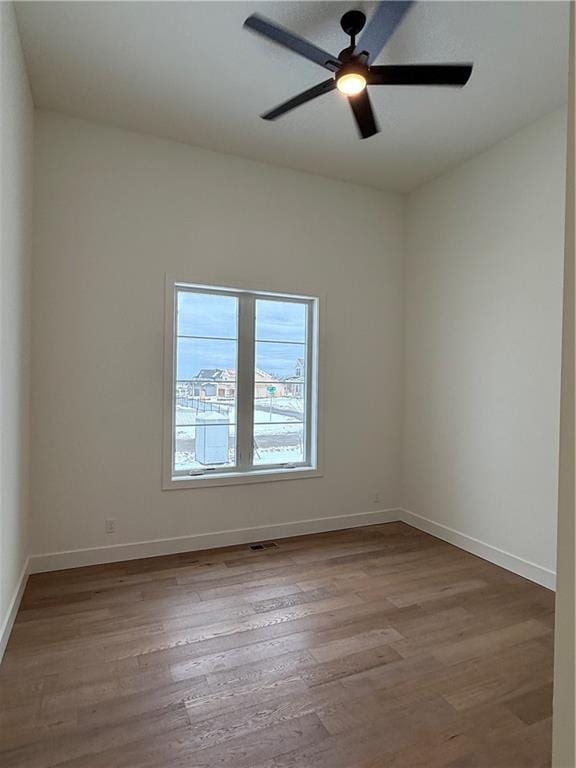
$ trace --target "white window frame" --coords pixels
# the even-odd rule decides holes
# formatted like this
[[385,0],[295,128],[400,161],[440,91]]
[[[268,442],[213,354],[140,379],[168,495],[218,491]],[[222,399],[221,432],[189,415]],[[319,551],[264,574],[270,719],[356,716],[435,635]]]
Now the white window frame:
[[[167,490],[317,477],[321,476],[319,461],[320,445],[319,366],[320,297],[265,290],[253,290],[242,287],[225,287],[217,285],[186,282],[166,276],[164,359],[164,436],[163,459],[163,488]],[[175,472],[173,468],[175,425],[176,351],[176,298],[178,290],[184,290],[233,296],[239,299],[238,328],[237,401],[237,445],[236,466],[208,469],[202,473]],[[253,428],[255,325],[255,299],[290,301],[308,304],[306,377],[305,462],[290,464],[253,465]]]

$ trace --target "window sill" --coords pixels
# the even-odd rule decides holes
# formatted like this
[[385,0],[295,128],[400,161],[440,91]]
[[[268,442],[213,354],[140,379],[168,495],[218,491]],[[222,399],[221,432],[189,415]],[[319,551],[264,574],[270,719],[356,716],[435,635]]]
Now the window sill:
[[261,483],[300,479],[317,478],[322,476],[322,472],[317,468],[309,468],[297,467],[293,469],[282,468],[240,473],[241,472],[222,473],[214,475],[187,476],[187,475],[170,478],[164,481],[163,490],[187,489],[205,487]]

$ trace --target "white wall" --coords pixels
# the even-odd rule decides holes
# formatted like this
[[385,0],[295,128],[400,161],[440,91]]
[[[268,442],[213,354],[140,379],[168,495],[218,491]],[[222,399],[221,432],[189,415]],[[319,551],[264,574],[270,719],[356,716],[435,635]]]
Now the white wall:
[[[302,521],[404,506],[418,525],[430,520],[436,534],[449,528],[485,543],[487,556],[509,553],[504,565],[535,564],[523,572],[552,585],[555,557],[559,411],[565,114],[552,114],[412,194],[409,199],[40,111],[36,136],[32,426],[33,464],[33,553],[42,554]],[[323,352],[325,475],[321,478],[268,484],[185,490],[161,491],[163,282],[165,271],[189,280],[326,295]],[[105,535],[104,519],[117,518],[117,534]],[[74,558],[41,561],[43,565],[75,563]]]
[[[47,113],[38,113],[36,140],[35,234],[33,343],[34,369],[32,408],[34,553],[45,553],[365,512],[400,505],[402,265],[403,207],[401,197]],[[322,354],[324,421],[324,478],[191,490],[161,491],[163,314],[165,271],[186,280],[325,295]],[[104,519],[117,518],[117,534],[105,535]]]
[[575,555],[576,547],[575,502],[575,326],[575,255],[576,233],[575,209],[576,201],[575,191],[576,159],[575,145],[576,99],[575,56],[576,16],[574,3],[571,7],[571,23],[569,96],[566,195],[566,220],[562,360],[560,460],[558,527],[558,570],[556,604],[553,743],[553,768],[573,768],[576,764],[576,743],[575,734],[576,712],[576,676],[574,652],[576,633],[575,629],[576,617]]
[[12,5],[3,1],[0,5],[0,133],[1,137],[0,160],[0,406],[0,659],[10,622],[28,553],[28,438],[30,322],[30,268],[33,126],[33,107]]
[[411,512],[433,521],[437,533],[445,526],[539,566],[545,572],[555,570],[557,493],[564,199],[565,153],[565,113],[557,112],[541,120],[416,191],[408,200],[406,262],[404,485],[404,506]]

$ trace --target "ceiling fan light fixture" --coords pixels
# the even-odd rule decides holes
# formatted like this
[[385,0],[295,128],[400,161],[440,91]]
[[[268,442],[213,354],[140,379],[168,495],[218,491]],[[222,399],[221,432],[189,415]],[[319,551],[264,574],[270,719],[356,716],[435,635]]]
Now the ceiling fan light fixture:
[[352,96],[360,93],[366,88],[367,82],[363,74],[356,72],[349,72],[339,76],[337,79],[337,87],[340,92],[347,96]]
[[379,65],[374,63],[412,5],[415,0],[380,0],[367,25],[365,14],[357,10],[346,11],[339,22],[343,31],[349,38],[349,44],[336,56],[258,14],[251,14],[244,23],[244,27],[320,66],[332,73],[329,78],[311,87],[261,115],[263,120],[274,120],[299,107],[337,89],[345,97],[351,110],[361,139],[366,139],[380,132],[366,86],[429,86],[462,87],[468,82],[474,66],[470,63]]

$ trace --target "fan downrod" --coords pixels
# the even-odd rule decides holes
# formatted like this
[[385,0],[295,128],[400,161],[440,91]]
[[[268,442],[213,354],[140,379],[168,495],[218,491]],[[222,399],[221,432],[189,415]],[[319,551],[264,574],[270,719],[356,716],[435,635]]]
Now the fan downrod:
[[365,14],[357,10],[352,10],[345,13],[341,18],[340,23],[343,30],[347,35],[353,38],[362,30],[366,22],[366,18]]

